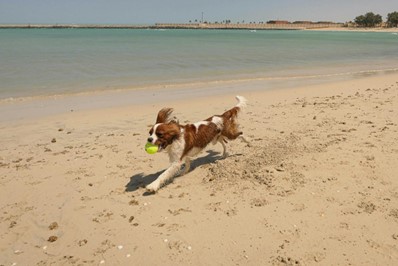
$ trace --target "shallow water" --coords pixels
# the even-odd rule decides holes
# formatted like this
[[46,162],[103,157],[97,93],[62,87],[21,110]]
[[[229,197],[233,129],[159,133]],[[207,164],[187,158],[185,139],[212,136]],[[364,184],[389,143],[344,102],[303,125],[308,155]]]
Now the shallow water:
[[285,31],[211,30],[159,30],[115,29],[0,29],[0,99],[15,97],[46,95],[58,95],[91,91],[142,88],[183,84],[189,85],[204,82],[241,82],[255,80],[262,80],[264,89],[276,88],[292,85],[303,80],[311,83],[333,78],[341,79],[347,76],[375,73],[398,69],[398,36],[390,33],[358,32]]

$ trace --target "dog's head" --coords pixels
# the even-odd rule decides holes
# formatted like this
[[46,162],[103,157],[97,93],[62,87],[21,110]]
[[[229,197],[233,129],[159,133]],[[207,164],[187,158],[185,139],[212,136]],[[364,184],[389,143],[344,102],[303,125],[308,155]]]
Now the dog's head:
[[149,131],[149,138],[146,140],[151,143],[159,146],[159,150],[165,149],[169,145],[175,140],[178,139],[181,133],[180,128],[178,121],[175,117],[171,117],[173,110],[172,108],[164,108],[159,111],[157,116],[156,123]]

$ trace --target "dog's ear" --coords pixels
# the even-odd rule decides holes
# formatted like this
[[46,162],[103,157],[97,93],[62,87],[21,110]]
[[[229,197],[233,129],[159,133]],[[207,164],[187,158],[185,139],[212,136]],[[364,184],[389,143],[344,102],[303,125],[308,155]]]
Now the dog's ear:
[[162,108],[158,113],[156,121],[156,124],[161,123],[168,123],[173,122],[178,124],[178,119],[175,117],[171,117],[172,113],[174,110],[171,108]]
[[169,144],[171,144],[174,140],[179,138],[181,133],[180,126],[176,123],[173,121],[168,124],[168,129],[167,134],[171,137],[167,140],[169,140]]

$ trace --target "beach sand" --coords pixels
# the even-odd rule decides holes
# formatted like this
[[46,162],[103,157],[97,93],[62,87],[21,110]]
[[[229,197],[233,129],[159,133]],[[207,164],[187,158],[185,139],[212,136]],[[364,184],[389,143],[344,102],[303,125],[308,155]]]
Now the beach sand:
[[[173,107],[180,122],[195,122],[221,112],[235,105],[234,95],[225,93],[212,96],[152,102],[126,106],[72,110],[53,114],[1,122],[0,159],[0,265],[326,265],[398,265],[398,74],[392,73],[300,88],[269,91],[240,91],[250,102],[240,117],[241,128],[251,139],[251,146],[239,141],[228,143],[230,157],[220,159],[221,145],[211,146],[193,162],[191,172],[174,180],[154,195],[146,195],[144,187],[168,167],[167,154],[146,155],[144,148],[149,128],[154,123],[158,109],[166,106]],[[10,112],[24,112],[22,106],[33,103],[3,103]]]

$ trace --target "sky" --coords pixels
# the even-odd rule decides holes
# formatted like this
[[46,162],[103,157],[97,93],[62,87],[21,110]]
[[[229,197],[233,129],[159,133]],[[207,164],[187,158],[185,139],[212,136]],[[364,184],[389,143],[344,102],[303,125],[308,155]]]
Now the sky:
[[387,14],[398,10],[398,0],[198,0],[194,1],[190,0],[0,0],[0,24],[143,24],[166,23],[184,23],[200,21],[203,13],[204,21],[214,22],[216,21],[231,20],[231,22],[256,22],[274,20],[288,20],[292,22],[300,20],[313,21],[323,21],[344,22],[354,20],[356,16],[371,12],[381,15],[385,22]]

